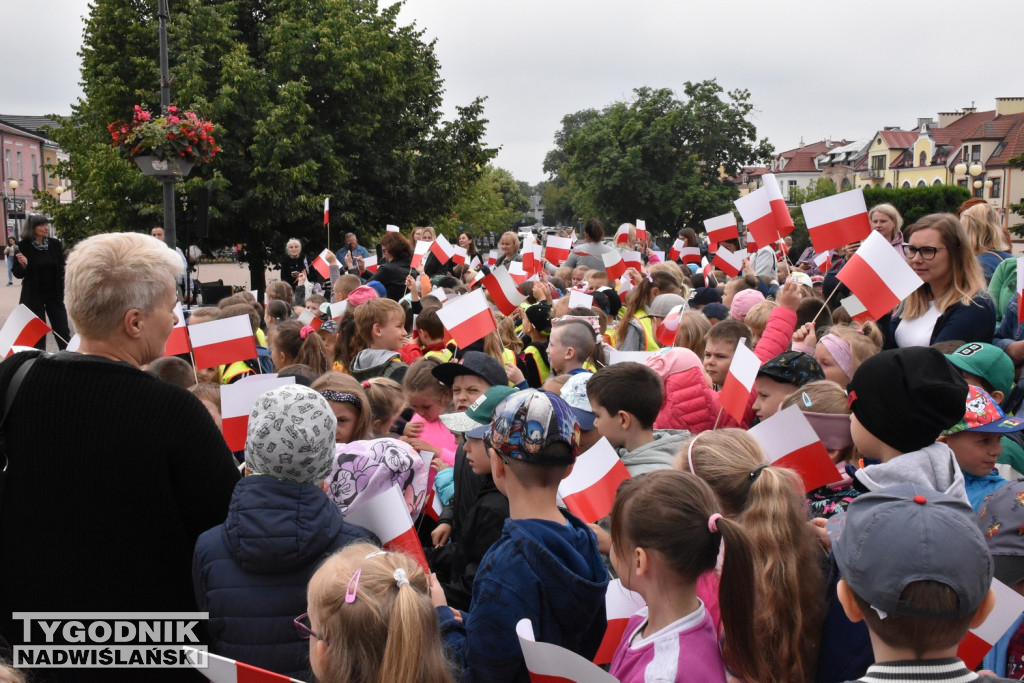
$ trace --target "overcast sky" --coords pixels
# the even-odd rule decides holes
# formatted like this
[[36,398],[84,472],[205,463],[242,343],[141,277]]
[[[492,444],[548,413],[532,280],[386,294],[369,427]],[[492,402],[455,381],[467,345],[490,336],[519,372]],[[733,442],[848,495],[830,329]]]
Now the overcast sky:
[[[1024,96],[1024,54],[1019,35],[1024,8],[1022,0],[991,0],[981,3],[945,0],[846,3],[838,0],[715,1],[665,0],[408,0],[400,16],[402,23],[416,22],[436,44],[446,88],[446,111],[485,95],[489,145],[502,147],[496,163],[532,184],[544,179],[542,161],[565,114],[630,98],[636,86],[667,87],[680,91],[683,82],[716,78],[725,89],[746,88],[751,92],[759,136],[767,136],[779,151],[825,138],[862,140],[887,124],[912,127],[918,118],[975,104],[980,110],[993,109],[995,96]],[[0,9],[0,114],[69,114],[71,103],[81,95],[78,52],[87,0],[1,0]]]

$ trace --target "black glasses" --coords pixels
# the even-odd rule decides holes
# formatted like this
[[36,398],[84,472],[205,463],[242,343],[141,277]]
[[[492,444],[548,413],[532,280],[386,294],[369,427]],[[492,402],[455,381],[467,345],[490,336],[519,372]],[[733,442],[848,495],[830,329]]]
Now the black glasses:
[[321,637],[311,629],[311,623],[308,613],[304,613],[298,617],[293,621],[298,637],[302,639],[307,640],[312,637],[329,645],[328,641]]
[[904,254],[909,260],[919,255],[923,260],[928,261],[933,260],[939,250],[947,248],[943,247],[937,247],[933,246],[917,247],[911,245],[903,244],[903,250]]

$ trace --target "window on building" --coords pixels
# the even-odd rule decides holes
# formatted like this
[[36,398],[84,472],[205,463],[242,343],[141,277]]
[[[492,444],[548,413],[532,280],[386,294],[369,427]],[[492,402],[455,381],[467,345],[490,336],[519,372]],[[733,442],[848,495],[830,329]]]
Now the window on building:
[[5,151],[6,173],[6,177],[11,179],[12,175],[12,164],[11,153],[10,149]]
[[918,165],[922,167],[927,166],[927,155],[925,151],[921,151],[919,155],[919,161]]
[[917,187],[924,187],[926,186],[926,182],[922,179],[923,180],[919,180],[917,184]]
[[17,151],[16,155],[17,171],[17,176],[18,180],[24,180],[23,166],[22,153]]
[[884,170],[886,159],[886,155],[876,155],[871,157],[871,169],[874,171],[880,171]]
[[979,162],[981,158],[981,145],[971,145],[971,162]]
[[990,198],[1000,198],[1001,192],[1001,178],[991,178],[992,184],[990,191]]
[[798,184],[796,180],[789,180],[788,183],[788,187],[789,191],[791,191],[796,188]]
[[30,156],[30,166],[32,179],[33,189],[39,189],[39,177],[36,157],[35,153]]
[[942,179],[938,178],[936,178],[933,182],[933,186],[943,185]]
[[902,188],[910,188],[911,186],[910,182],[908,181],[904,181],[902,185]]

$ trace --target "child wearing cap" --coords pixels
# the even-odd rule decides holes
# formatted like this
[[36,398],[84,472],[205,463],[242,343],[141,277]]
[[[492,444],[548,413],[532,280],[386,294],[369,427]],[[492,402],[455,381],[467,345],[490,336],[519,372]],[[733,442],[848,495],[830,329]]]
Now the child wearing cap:
[[529,677],[515,632],[516,624],[523,618],[530,619],[539,641],[560,645],[590,660],[596,654],[606,628],[605,596],[609,578],[593,534],[584,522],[557,507],[557,485],[570,472],[579,448],[579,428],[571,410],[560,398],[537,390],[526,390],[508,396],[496,408],[485,439],[495,486],[509,498],[510,514],[500,539],[488,550],[476,574],[470,609],[459,622],[440,594],[436,596],[442,632],[451,657],[463,670],[463,681],[526,681]]
[[[1010,483],[994,492],[985,500],[979,513],[979,524],[993,557],[994,577],[1020,594],[1024,595],[1024,542],[1019,531],[1024,524],[1024,481]],[[993,672],[997,675],[1020,680],[1024,675],[1024,615],[1022,615],[984,658],[982,668]]]
[[518,373],[509,367],[509,379],[521,388],[540,388],[550,375],[551,371],[548,354],[549,337],[551,330],[551,304],[545,300],[527,307],[522,317],[522,331],[526,339],[522,355],[517,359]]
[[517,390],[506,385],[491,387],[465,411],[442,415],[441,419],[451,432],[464,435],[465,461],[472,473],[481,480],[466,515],[451,527],[451,541],[443,545],[427,549],[427,555],[431,568],[436,574],[449,606],[460,611],[469,609],[475,575],[480,563],[490,546],[500,538],[505,521],[509,516],[509,500],[495,487],[483,438],[495,407],[507,396]]
[[821,367],[815,359],[807,354],[795,351],[786,351],[763,364],[759,370],[755,382],[755,390],[756,398],[752,409],[759,420],[764,421],[772,416],[777,412],[782,401],[797,389],[811,381],[824,380],[825,376]]
[[1024,430],[1024,419],[1006,416],[992,397],[982,389],[972,385],[969,389],[964,417],[952,427],[943,431],[939,441],[946,443],[952,450],[963,473],[969,502],[975,511],[979,510],[986,496],[1007,483],[995,470],[996,463],[1002,451],[1001,435]]
[[335,448],[336,419],[326,399],[315,390],[299,385],[288,385],[269,390],[258,398],[249,417],[245,447],[246,476],[235,486],[226,522],[203,533],[197,541],[193,561],[193,582],[199,608],[210,613],[208,624],[212,652],[305,681],[310,679],[307,643],[296,640],[291,620],[304,610],[306,584],[323,558],[355,540],[376,540],[367,530],[346,522],[340,509],[331,501],[319,485],[330,474]]
[[835,517],[828,523],[835,557],[843,577],[837,585],[838,598],[851,622],[864,621],[871,635],[875,661],[861,681],[970,681],[979,679],[957,656],[958,645],[969,629],[979,626],[993,609],[996,597],[990,586],[993,574],[993,560],[971,511],[961,500],[937,492],[926,486],[906,483],[860,496],[849,507],[845,515]]

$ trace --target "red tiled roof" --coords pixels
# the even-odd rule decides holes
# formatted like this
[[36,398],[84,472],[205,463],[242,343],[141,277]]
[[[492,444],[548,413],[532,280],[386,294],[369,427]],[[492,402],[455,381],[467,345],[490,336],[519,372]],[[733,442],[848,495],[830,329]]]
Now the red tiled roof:
[[876,137],[881,137],[888,147],[893,150],[900,149],[905,149],[914,145],[917,140],[919,135],[917,131],[890,130],[888,131],[879,131]]
[[978,126],[995,118],[995,110],[966,114],[949,125],[940,128],[936,127],[930,130],[930,135],[937,145],[944,145],[959,146],[965,134],[975,130]]
[[820,141],[797,148],[785,151],[776,155],[776,160],[786,159],[787,163],[784,168],[780,168],[777,173],[814,172],[818,170],[813,161],[817,156],[835,148],[849,144],[849,141]]
[[1024,153],[1024,114],[1014,114],[998,117],[988,124],[997,124],[1000,129],[1007,129],[1001,139],[1006,143],[1004,148],[997,154],[988,159],[987,165],[1005,165],[1011,159]]

